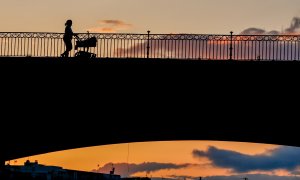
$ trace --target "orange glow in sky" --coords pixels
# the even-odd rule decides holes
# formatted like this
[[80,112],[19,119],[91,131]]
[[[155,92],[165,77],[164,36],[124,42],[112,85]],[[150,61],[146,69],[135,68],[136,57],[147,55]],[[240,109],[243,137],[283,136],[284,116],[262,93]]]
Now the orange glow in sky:
[[[255,27],[263,29],[267,31],[275,30],[280,31],[290,26],[290,23],[293,17],[300,16],[300,0],[198,0],[100,0],[28,0],[24,1],[18,0],[1,0],[0,15],[1,26],[0,27],[0,32],[63,32],[64,28],[64,24],[67,19],[72,19],[74,23],[74,32],[86,32],[87,30],[116,32],[145,33],[149,30],[153,33],[162,33],[166,34],[171,33],[221,34],[228,34],[233,31],[237,34],[248,28]],[[122,24],[101,23],[108,20],[113,20],[118,22],[122,22]],[[131,26],[123,26],[129,24]]]
[[[268,150],[274,149],[280,146],[272,145],[248,143],[213,141],[170,141],[166,142],[162,141],[163,142],[147,142],[139,143],[121,144],[100,146],[83,148],[63,151],[28,157],[10,161],[11,165],[19,164],[21,165],[28,159],[32,161],[38,160],[40,164],[61,166],[67,169],[73,169],[78,170],[91,171],[98,168],[98,164],[101,167],[109,163],[119,163],[140,164],[146,162],[155,162],[164,163],[183,164],[188,163],[193,165],[184,168],[176,169],[164,169],[156,171],[150,173],[151,176],[160,177],[167,177],[171,175],[200,176],[227,175],[233,174],[226,168],[214,167],[208,163],[211,161],[202,157],[201,159],[193,157],[192,152],[194,149],[205,151],[210,145],[220,149],[234,151],[250,155],[254,155],[263,153]],[[146,176],[147,172],[138,172],[132,175],[135,176]],[[281,171],[280,174],[287,174]]]

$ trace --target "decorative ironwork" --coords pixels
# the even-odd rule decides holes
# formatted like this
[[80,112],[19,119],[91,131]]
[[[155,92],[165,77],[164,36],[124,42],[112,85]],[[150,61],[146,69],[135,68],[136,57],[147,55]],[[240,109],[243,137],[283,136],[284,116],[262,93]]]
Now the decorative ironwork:
[[[92,53],[96,54],[100,58],[161,58],[207,60],[230,60],[228,59],[237,60],[300,60],[300,37],[296,35],[233,35],[233,33],[228,35],[192,34],[150,34],[150,30],[147,34],[127,34],[105,33],[78,33],[79,39],[86,39],[94,36],[97,40],[97,46],[91,49]],[[0,32],[0,56],[24,56],[47,57],[58,57],[63,52],[65,48],[63,40],[63,33],[33,32]],[[74,56],[76,52],[73,50],[71,55]],[[75,38],[73,41],[73,47],[75,47]]]

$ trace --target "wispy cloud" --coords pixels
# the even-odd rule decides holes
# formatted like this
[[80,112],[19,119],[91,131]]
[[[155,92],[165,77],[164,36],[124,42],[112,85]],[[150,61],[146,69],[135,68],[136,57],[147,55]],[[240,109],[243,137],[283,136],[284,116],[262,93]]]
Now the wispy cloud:
[[255,174],[241,174],[243,175],[226,176],[215,176],[207,177],[204,179],[209,180],[241,180],[246,177],[251,180],[300,180],[300,177],[290,176],[279,176],[273,175]]
[[[238,175],[220,176],[211,176],[203,177],[204,180],[241,180],[245,178],[246,177],[251,180],[300,180],[300,177],[294,176],[279,176],[275,175],[259,174],[240,174]],[[181,176],[171,175],[168,177],[173,178],[169,180],[199,180],[199,177],[191,176]],[[156,179],[159,180],[159,178]],[[168,180],[167,178],[166,180]]]
[[239,152],[226,150],[217,148],[212,146],[210,146],[207,151],[197,150],[193,150],[192,154],[198,158],[203,158],[203,157],[207,158],[211,161],[214,166],[225,168],[229,168],[238,173],[242,173],[254,171],[267,171],[279,169],[285,169],[289,171],[295,171],[300,164],[300,148],[290,147],[281,147],[271,150],[269,150],[262,154],[255,155],[251,155],[243,154]]
[[168,178],[172,179],[176,180],[174,179],[179,180],[197,180],[198,179],[199,180],[199,177],[192,176],[182,175],[168,175]]
[[240,35],[280,35],[282,34],[287,35],[291,35],[300,34],[300,17],[294,17],[292,20],[290,27],[287,28],[281,32],[276,30],[268,31],[265,30],[260,28],[256,28],[254,27],[248,28],[241,32]]
[[133,25],[120,20],[101,20],[99,21],[98,22],[98,26],[94,27],[88,29],[88,31],[100,33],[113,33],[121,31],[127,30],[133,27]]
[[100,20],[99,23],[104,25],[108,25],[122,27],[130,27],[133,25],[124,22],[120,20]]
[[[144,162],[146,163],[136,164],[119,163],[113,164],[113,165],[115,168],[115,173],[120,175],[123,176],[129,176],[136,173],[141,172],[146,172],[148,173],[157,171],[161,170],[172,169],[178,169],[185,168],[193,165],[191,164],[180,164],[168,163],[148,162]],[[97,170],[93,170],[94,172],[109,173],[110,169],[111,171],[112,166],[112,163],[108,163],[101,167]]]
[[247,29],[246,29],[239,34],[242,35],[278,35],[281,33],[278,31],[274,31],[276,30],[270,31],[268,32],[262,29],[258,28],[249,28]]

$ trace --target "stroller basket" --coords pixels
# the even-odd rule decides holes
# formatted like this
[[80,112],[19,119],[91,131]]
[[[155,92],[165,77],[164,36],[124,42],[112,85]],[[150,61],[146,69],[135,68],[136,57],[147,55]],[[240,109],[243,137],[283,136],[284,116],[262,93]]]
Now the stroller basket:
[[[84,48],[84,50],[82,51],[78,51],[76,54],[75,52],[75,57],[93,58],[97,57],[96,56],[96,54],[92,53],[89,52],[89,48],[92,47],[96,47],[97,41],[96,37],[92,37],[84,40],[80,40],[79,37],[76,42],[75,50],[77,50],[79,46],[80,47]],[[85,50],[87,47],[87,51]]]
[[76,41],[76,49],[79,47],[96,47],[97,39],[94,37],[90,37],[92,38],[89,38],[85,40],[80,40]]

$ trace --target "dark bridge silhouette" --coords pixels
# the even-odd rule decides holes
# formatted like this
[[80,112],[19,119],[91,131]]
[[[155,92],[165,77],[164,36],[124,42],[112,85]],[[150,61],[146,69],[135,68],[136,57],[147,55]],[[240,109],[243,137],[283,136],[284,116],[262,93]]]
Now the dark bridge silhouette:
[[[21,68],[14,67],[9,70],[2,70],[1,93],[1,101],[3,105],[1,109],[1,130],[0,159],[3,163],[7,160],[55,151],[106,144],[148,141],[177,140],[214,140],[250,142],[300,146],[299,135],[299,128],[293,120],[298,120],[298,100],[291,94],[298,94],[298,88],[288,86],[287,79],[298,78],[299,68],[295,67],[295,75],[290,71],[283,73],[277,69],[265,72],[265,68],[254,68],[246,69],[241,66],[234,70],[222,67],[210,66],[195,66],[187,70],[185,65],[181,69],[165,67],[161,68],[128,66],[105,66],[93,67],[89,69],[57,68]],[[297,85],[298,79],[292,82]],[[289,108],[288,112],[283,110]]]
[[[188,110],[172,106],[167,108],[161,105],[151,106],[146,107],[142,104],[137,104],[143,107],[132,106],[129,104],[123,103],[119,105],[112,103],[107,105],[114,109],[99,107],[84,111],[80,108],[54,113],[51,111],[43,111],[35,108],[37,115],[23,116],[22,120],[10,122],[2,132],[1,151],[1,157],[3,161],[42,153],[90,146],[132,142],[156,141],[177,140],[210,140],[233,141],[264,143],[287,145],[300,146],[298,127],[290,124],[290,119],[277,112],[264,110],[259,111],[255,113],[250,110],[245,110],[239,109],[235,112],[232,112],[227,108],[223,110],[217,109],[206,112],[207,108],[204,109],[197,107],[192,108]],[[282,120],[282,122],[270,121],[270,112],[277,118]],[[118,109],[112,107],[118,105]],[[122,106],[130,106],[126,109]],[[143,99],[147,101],[150,99]],[[210,106],[213,104],[206,104]]]

